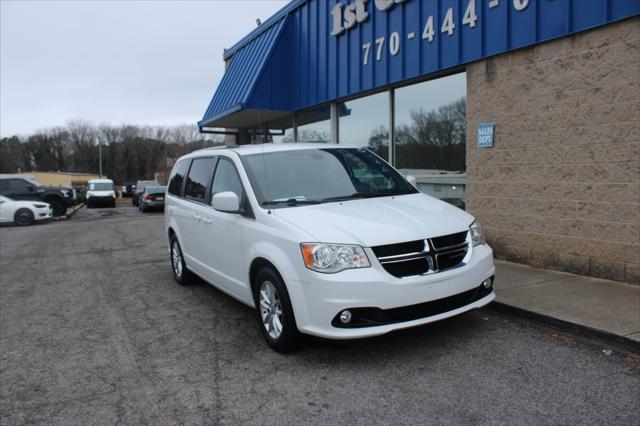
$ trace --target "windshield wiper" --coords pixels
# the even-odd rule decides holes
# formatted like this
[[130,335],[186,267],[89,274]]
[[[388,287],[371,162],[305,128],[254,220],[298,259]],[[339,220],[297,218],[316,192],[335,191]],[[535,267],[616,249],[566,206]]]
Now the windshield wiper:
[[301,205],[320,204],[322,201],[314,200],[301,199],[293,198],[288,199],[284,200],[283,199],[263,201],[260,205],[272,205],[285,204],[291,206]]
[[354,199],[373,197],[377,196],[379,194],[375,193],[352,193],[354,194],[324,198],[320,201],[324,202],[328,202],[339,201]]
[[343,201],[347,200],[367,198],[384,197],[391,196],[404,195],[409,194],[414,192],[400,191],[391,191],[387,192],[359,192],[348,195],[340,196],[325,198],[320,201],[324,202]]

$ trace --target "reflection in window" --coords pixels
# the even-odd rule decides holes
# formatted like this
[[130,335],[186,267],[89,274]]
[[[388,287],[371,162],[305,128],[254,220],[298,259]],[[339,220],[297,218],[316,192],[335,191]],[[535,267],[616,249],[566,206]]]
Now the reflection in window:
[[212,191],[212,195],[223,192],[229,191],[235,193],[241,203],[243,199],[244,195],[242,184],[235,167],[230,160],[221,158],[215,172]]
[[182,187],[185,176],[188,171],[190,164],[190,160],[185,159],[178,162],[174,168],[174,173],[169,182],[168,189],[169,193],[177,196],[181,196]]
[[279,130],[273,130],[270,136],[270,141],[274,143],[288,143],[293,142],[293,130],[294,129],[290,128],[284,130],[284,134],[279,134],[282,132]]
[[[298,128],[298,142],[316,142],[331,143],[330,105],[326,105],[315,109],[298,113],[296,117]],[[293,142],[293,134],[292,132],[283,138],[283,142]]]
[[207,186],[212,176],[215,162],[215,158],[203,158],[193,160],[186,183],[185,192],[185,196],[197,200],[204,200],[206,195]]
[[389,95],[387,91],[351,101],[341,104],[340,109],[340,123],[339,128],[340,136],[339,140],[340,144],[346,144],[364,147],[368,148],[375,153],[386,160],[388,159],[388,150],[389,134],[388,125],[389,121],[388,100]]
[[[466,142],[466,75],[462,73],[397,89],[395,93],[395,165],[404,175],[414,175],[421,190],[426,193],[448,201],[465,199],[465,185],[460,183],[464,181]],[[437,184],[433,185],[433,179],[437,179]]]
[[464,73],[452,76],[413,85],[396,90],[395,98],[396,126],[396,164],[397,168],[432,170],[465,170],[466,104],[466,77]]

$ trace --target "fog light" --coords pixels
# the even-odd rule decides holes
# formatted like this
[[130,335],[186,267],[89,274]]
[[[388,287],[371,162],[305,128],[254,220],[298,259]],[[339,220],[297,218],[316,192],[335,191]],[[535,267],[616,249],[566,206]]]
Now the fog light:
[[349,310],[345,310],[341,312],[340,317],[340,321],[344,324],[346,324],[350,322],[352,317],[352,315],[350,311]]
[[484,280],[482,284],[484,287],[488,289],[491,288],[492,284],[492,280],[489,278],[485,280]]

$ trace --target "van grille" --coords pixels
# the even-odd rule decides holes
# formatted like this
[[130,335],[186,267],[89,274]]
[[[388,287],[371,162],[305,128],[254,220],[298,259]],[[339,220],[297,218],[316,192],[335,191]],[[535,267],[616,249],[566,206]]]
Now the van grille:
[[467,240],[467,230],[458,233],[422,240],[372,247],[373,251],[385,270],[394,276],[400,278],[425,274],[429,272],[438,272],[460,266],[469,248]]

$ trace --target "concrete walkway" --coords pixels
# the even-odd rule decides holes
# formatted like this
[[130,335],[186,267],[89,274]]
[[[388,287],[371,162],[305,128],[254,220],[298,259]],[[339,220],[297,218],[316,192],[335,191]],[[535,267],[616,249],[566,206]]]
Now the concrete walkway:
[[587,277],[560,272],[534,268],[529,266],[496,260],[496,278],[494,283],[497,302],[564,321],[620,336],[640,342],[640,286]]

